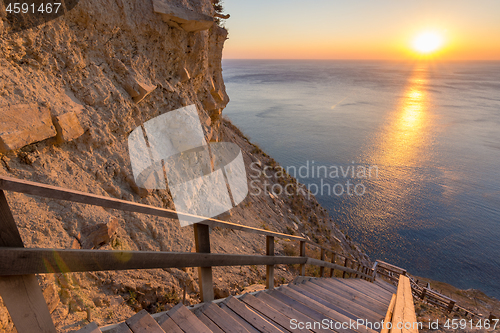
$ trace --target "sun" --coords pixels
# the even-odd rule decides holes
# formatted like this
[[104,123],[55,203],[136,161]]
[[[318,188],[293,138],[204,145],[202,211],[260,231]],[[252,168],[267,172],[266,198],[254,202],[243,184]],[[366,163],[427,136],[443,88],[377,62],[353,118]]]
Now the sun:
[[428,31],[429,32],[424,32],[416,36],[413,42],[413,49],[418,52],[422,54],[429,54],[438,50],[443,46],[443,36],[436,32]]

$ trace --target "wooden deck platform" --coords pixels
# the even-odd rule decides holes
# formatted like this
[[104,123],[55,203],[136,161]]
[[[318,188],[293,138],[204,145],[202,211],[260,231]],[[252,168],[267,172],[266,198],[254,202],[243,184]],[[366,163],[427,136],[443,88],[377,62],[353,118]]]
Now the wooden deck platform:
[[[99,328],[93,323],[78,331],[78,333],[147,333],[193,333],[197,332],[206,333],[239,332],[237,333],[276,332],[348,332],[373,333],[381,331],[370,328],[370,324],[363,325],[357,321],[380,323],[386,315],[393,294],[397,293],[397,288],[383,281],[370,282],[358,279],[316,278],[298,277],[294,283],[274,289],[235,297],[231,296],[219,302],[208,302],[189,308],[179,304],[167,312],[152,316],[143,310],[121,324]],[[327,323],[328,329],[318,323]]]

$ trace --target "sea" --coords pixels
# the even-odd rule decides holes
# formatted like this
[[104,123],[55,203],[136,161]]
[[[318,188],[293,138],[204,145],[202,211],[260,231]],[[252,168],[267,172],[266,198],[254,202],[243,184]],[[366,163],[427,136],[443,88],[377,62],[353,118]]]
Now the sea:
[[230,101],[223,113],[254,142],[303,183],[329,212],[335,223],[360,245],[373,260],[380,259],[404,268],[411,274],[445,282],[462,289],[478,289],[500,300],[500,62],[417,62],[314,60],[247,60],[223,59],[223,75]]

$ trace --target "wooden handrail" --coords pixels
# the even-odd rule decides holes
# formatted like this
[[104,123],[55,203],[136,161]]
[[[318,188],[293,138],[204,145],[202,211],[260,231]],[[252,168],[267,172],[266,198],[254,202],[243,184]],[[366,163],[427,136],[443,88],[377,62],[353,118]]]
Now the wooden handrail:
[[[214,300],[212,266],[267,265],[266,286],[271,289],[274,285],[274,264],[301,264],[300,274],[305,275],[305,264],[330,268],[332,277],[334,268],[349,274],[371,280],[370,269],[354,260],[302,237],[250,227],[229,222],[182,213],[171,210],[103,196],[81,192],[0,175],[0,290],[16,327],[19,333],[39,331],[48,332],[56,332],[46,305],[34,274],[142,269],[199,267],[200,298],[204,302]],[[116,251],[57,249],[25,249],[4,194],[4,190],[49,198],[174,219],[181,217],[186,221],[197,222],[194,226],[196,253],[145,251]],[[219,227],[259,234],[266,236],[266,255],[210,254],[210,238],[209,227]],[[276,256],[274,252],[274,237],[300,241],[300,256]],[[332,262],[306,257],[306,245],[314,246],[321,249],[321,259],[325,259],[326,253],[333,253]],[[344,266],[335,264],[336,255],[345,258]],[[347,267],[348,262],[357,265],[356,269]]]
[[418,333],[418,324],[414,307],[411,287],[409,277],[400,274],[393,314],[392,317],[392,324],[391,333]]
[[294,264],[304,264],[309,259],[302,257],[280,256],[223,254],[184,252],[132,251],[85,250],[61,249],[1,248],[0,253],[0,276],[48,273],[57,273],[122,270],[168,268],[199,267],[226,266],[259,265]]

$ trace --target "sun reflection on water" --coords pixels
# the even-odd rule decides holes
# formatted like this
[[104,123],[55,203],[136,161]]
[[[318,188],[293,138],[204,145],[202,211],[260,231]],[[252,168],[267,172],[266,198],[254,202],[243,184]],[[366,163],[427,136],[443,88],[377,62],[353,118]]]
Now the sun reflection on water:
[[[370,165],[377,165],[380,171],[378,179],[372,180],[371,187],[367,194],[358,201],[356,205],[352,206],[349,213],[350,217],[360,233],[364,235],[363,243],[380,248],[380,244],[400,242],[399,246],[403,247],[403,238],[398,235],[398,229],[419,227],[411,224],[415,221],[414,214],[419,209],[415,205],[415,199],[421,195],[422,190],[419,169],[425,162],[432,148],[429,124],[432,117],[429,109],[430,101],[427,90],[427,70],[416,69],[409,78],[395,109],[388,114],[388,120],[374,139],[373,144],[366,151],[366,159]],[[387,239],[382,240],[373,238],[374,233]]]

